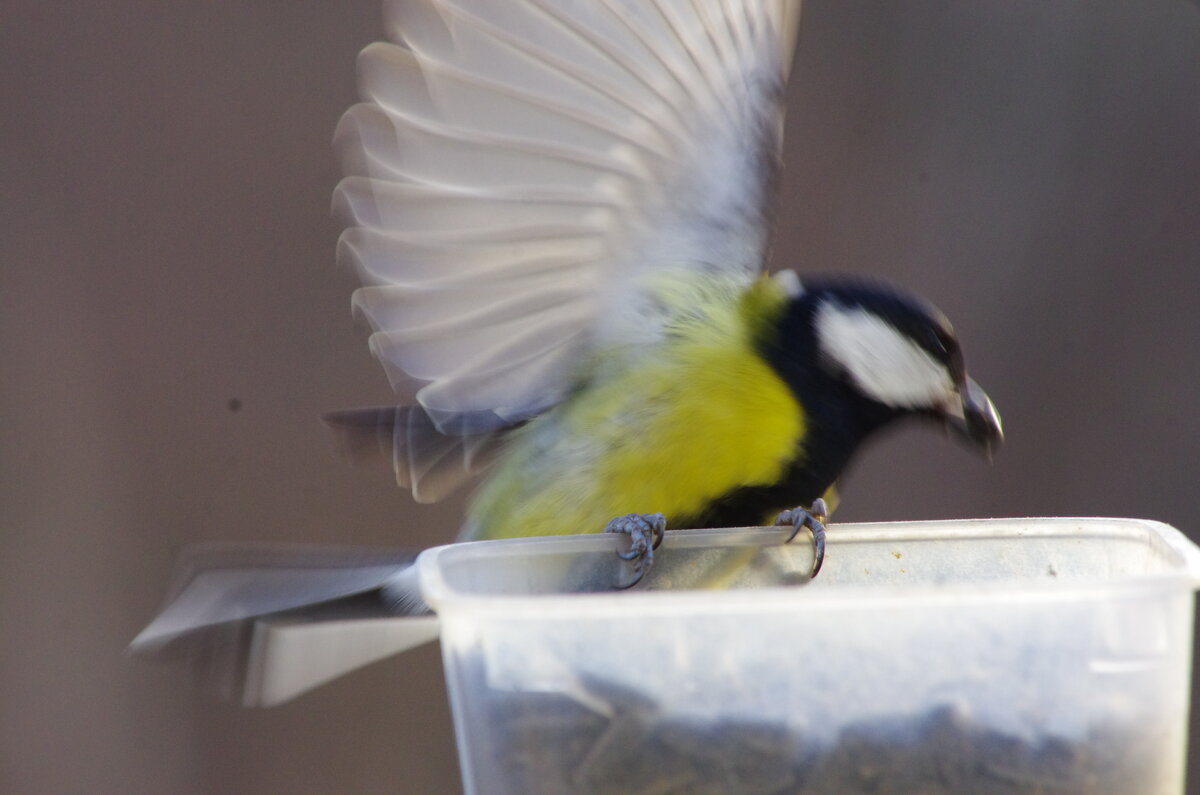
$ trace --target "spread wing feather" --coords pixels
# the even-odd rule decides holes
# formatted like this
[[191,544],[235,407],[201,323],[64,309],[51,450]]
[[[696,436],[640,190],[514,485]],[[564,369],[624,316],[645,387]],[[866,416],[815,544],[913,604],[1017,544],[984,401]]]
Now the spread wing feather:
[[660,327],[645,284],[663,268],[756,272],[767,255],[770,197],[780,142],[783,92],[800,7],[796,0],[390,0],[384,7],[389,42],[370,44],[359,57],[361,102],[344,115],[334,139],[346,176],[335,191],[335,209],[347,227],[338,244],[338,260],[357,269],[363,282],[353,304],[373,325],[371,347],[395,386],[420,383],[417,399],[438,429],[449,432],[460,416],[492,417],[492,429],[471,422],[473,434],[523,421],[560,401],[582,376],[592,350],[612,344],[651,342]]

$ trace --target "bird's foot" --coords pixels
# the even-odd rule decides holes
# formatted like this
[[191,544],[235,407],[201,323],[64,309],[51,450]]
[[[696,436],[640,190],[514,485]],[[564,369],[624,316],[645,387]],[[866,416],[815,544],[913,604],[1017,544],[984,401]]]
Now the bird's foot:
[[666,524],[665,516],[661,513],[645,514],[632,513],[611,519],[603,530],[607,533],[616,533],[629,536],[630,545],[628,550],[617,553],[620,558],[633,563],[633,580],[624,584],[618,584],[617,588],[626,589],[638,584],[652,565],[654,553],[663,540]]
[[828,517],[828,509],[824,498],[817,498],[809,508],[798,507],[781,512],[775,520],[776,526],[790,526],[794,529],[786,542],[791,542],[803,528],[808,528],[812,535],[814,551],[814,560],[809,579],[815,578],[822,566],[824,557],[826,532],[825,523]]

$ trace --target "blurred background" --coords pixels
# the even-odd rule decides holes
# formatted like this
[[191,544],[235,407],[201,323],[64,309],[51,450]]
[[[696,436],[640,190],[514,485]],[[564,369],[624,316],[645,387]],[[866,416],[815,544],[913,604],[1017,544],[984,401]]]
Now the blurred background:
[[[337,459],[317,417],[324,410],[386,402],[390,391],[348,309],[354,277],[336,268],[328,197],[338,177],[329,144],[336,120],[355,99],[355,54],[382,33],[377,0],[236,0],[81,3],[5,0],[0,35],[0,257],[0,791],[25,793],[452,792],[460,787],[436,645],[382,662],[275,710],[249,711],[207,700],[174,671],[127,659],[125,645],[155,613],[181,548],[208,540],[308,541],[382,545],[431,545],[454,537],[461,505],[415,506],[384,470],[358,470]],[[897,280],[930,298],[955,320],[973,373],[1001,408],[1009,440],[991,468],[922,428],[905,429],[874,446],[845,481],[839,521],[1006,515],[1117,515],[1160,519],[1200,537],[1200,495],[1195,466],[1200,436],[1200,8],[1183,0],[809,0],[804,13],[792,89],[777,262],[806,271],[857,270]]]

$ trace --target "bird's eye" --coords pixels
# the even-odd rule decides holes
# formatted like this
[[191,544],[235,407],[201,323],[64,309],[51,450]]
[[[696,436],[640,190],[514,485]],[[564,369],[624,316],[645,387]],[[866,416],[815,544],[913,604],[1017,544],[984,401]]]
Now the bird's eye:
[[941,354],[952,376],[959,382],[964,377],[965,369],[961,352],[956,339],[949,333],[942,329],[935,329],[932,335],[935,351]]

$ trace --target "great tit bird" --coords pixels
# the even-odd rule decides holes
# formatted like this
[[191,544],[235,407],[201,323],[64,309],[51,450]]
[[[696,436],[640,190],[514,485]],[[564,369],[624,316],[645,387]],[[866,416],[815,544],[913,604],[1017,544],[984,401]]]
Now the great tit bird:
[[[767,276],[782,134],[784,93],[799,17],[799,0],[384,0],[388,42],[369,45],[358,59],[362,101],[346,112],[333,138],[346,175],[335,190],[334,209],[345,224],[337,257],[364,281],[352,302],[374,328],[369,344],[398,390],[416,387],[413,405],[329,414],[353,455],[381,449],[392,459],[399,482],[419,501],[438,500],[479,472],[484,472],[459,538],[476,539],[615,530],[629,534],[639,577],[663,528],[759,525],[776,517],[814,534],[814,575],[822,561],[825,505],[838,476],[864,439],[902,417],[936,418],[985,453],[1001,442],[1000,420],[990,400],[968,376],[950,323],[926,302],[877,281],[846,277],[803,278],[786,269]],[[346,554],[325,573],[307,550],[280,557],[267,577],[222,557],[201,559],[165,612],[134,643],[152,649],[192,630],[380,588],[400,602],[415,601],[411,566]]]
[[419,500],[437,499],[486,463],[493,467],[472,501],[462,540],[614,530],[631,533],[636,557],[648,556],[662,528],[761,525],[780,513],[814,532],[816,574],[823,556],[822,510],[813,511],[864,438],[901,416],[937,416],[985,452],[1001,441],[999,417],[983,391],[967,378],[960,349],[946,318],[923,302],[890,286],[847,278],[802,281],[789,271],[765,278],[781,143],[784,93],[800,5],[792,0],[524,2],[402,0],[385,4],[391,43],[370,45],[359,60],[364,102],[347,111],[334,139],[347,173],[334,200],[347,225],[338,253],[365,281],[353,300],[375,328],[370,345],[396,386],[418,383],[417,406],[329,415],[354,452],[372,448],[376,439],[392,457],[399,480]]

